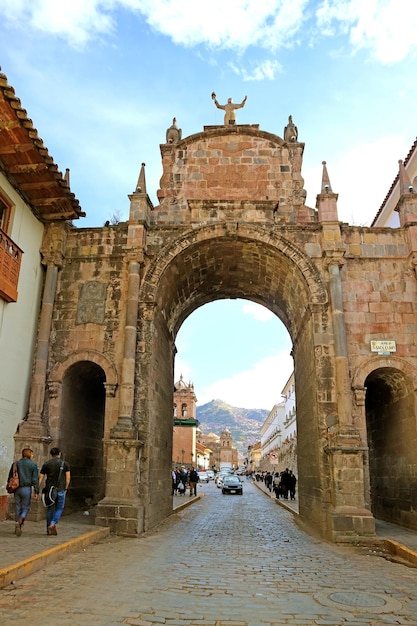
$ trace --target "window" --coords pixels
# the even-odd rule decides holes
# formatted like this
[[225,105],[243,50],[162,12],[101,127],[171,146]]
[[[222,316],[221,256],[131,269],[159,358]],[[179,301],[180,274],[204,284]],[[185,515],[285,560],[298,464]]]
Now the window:
[[182,408],[181,411],[182,417],[187,417],[187,406],[186,404],[182,404]]
[[0,227],[3,231],[7,233],[9,226],[11,211],[11,204],[5,200],[5,196],[4,198],[0,192]]

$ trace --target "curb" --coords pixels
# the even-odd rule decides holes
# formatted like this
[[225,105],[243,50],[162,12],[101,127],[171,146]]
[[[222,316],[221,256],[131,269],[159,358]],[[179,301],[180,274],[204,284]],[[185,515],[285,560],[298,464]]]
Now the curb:
[[384,539],[383,541],[384,545],[390,553],[395,555],[417,566],[417,552],[412,550],[408,548],[396,541],[389,539]]
[[87,546],[97,542],[107,537],[110,533],[110,529],[106,527],[93,531],[44,551],[34,556],[2,569],[0,569],[0,589],[35,572],[45,567],[70,554],[72,554]]
[[176,513],[186,508],[204,497],[205,493],[199,493],[195,496],[191,498],[188,495],[188,499],[187,499],[183,502],[182,502],[177,506],[173,507],[173,513]]
[[[388,551],[390,553],[414,565],[417,565],[417,552],[394,540],[382,538],[379,540]],[[291,513],[296,517],[298,516],[298,512],[293,508],[280,499],[275,499],[261,487],[254,483],[257,488],[268,497],[272,499],[279,505]]]

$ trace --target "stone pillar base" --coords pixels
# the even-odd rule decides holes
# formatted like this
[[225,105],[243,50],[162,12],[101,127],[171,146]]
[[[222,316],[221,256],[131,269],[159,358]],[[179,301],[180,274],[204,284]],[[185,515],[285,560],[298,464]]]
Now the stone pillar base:
[[376,537],[375,520],[369,510],[360,508],[348,507],[337,507],[329,511],[327,527],[330,533],[329,539],[335,543],[354,543],[375,542]]
[[143,507],[137,502],[125,502],[121,501],[117,502],[110,500],[110,498],[105,498],[98,503],[95,509],[95,525],[108,527],[112,533],[124,536],[138,536],[144,532],[143,525]]

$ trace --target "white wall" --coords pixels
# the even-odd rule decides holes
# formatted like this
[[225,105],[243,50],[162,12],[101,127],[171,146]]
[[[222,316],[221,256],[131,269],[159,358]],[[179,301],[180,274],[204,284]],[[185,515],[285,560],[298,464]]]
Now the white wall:
[[7,233],[23,251],[18,287],[18,299],[16,303],[7,303],[0,298],[0,495],[5,493],[4,488],[14,453],[14,436],[18,424],[26,415],[28,398],[43,278],[43,271],[40,261],[40,250],[44,228],[42,224],[32,213],[4,176],[0,172],[0,188],[4,195],[13,203],[12,219]]

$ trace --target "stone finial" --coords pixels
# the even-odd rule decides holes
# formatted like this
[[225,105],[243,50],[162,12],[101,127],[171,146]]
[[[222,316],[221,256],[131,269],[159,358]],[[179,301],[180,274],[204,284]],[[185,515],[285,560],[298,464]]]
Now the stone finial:
[[68,187],[70,187],[70,169],[68,168],[66,168],[65,172],[64,179]]
[[333,193],[332,190],[328,173],[326,164],[326,160],[322,162],[323,167],[322,180],[321,193]]
[[176,121],[176,119],[174,116],[172,124],[167,130],[166,133],[166,143],[176,144],[177,143],[181,140],[182,136],[182,130],[178,128]]
[[399,172],[400,194],[402,195],[407,193],[413,193],[414,189],[408,174],[406,170],[402,160],[399,160]]
[[142,163],[140,172],[136,188],[136,193],[146,193],[146,186],[145,167],[145,163]]
[[298,139],[298,130],[293,121],[291,114],[288,119],[288,123],[286,127],[285,125],[284,132],[284,140],[287,142],[296,142]]
[[[337,222],[338,220],[337,204],[338,194],[333,193],[325,161],[322,162],[323,167],[321,193],[317,197],[316,207],[318,210],[319,221],[323,223],[326,222]],[[332,246],[333,248],[336,244],[336,240],[334,240]]]

